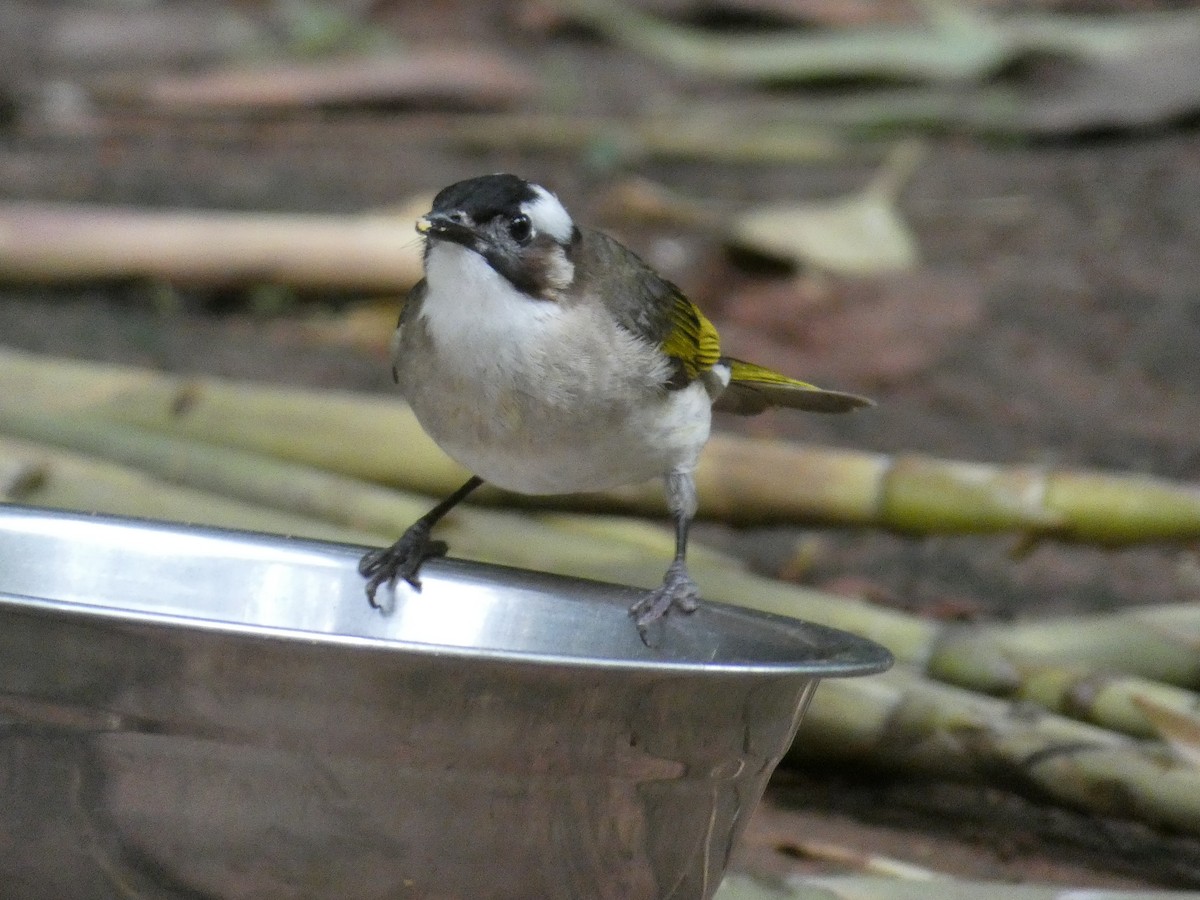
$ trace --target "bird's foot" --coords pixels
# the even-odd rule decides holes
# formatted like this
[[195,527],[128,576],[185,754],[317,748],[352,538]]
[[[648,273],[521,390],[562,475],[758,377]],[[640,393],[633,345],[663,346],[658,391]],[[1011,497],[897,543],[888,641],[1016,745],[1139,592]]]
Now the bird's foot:
[[408,528],[398,541],[389,547],[370,551],[359,562],[358,571],[366,580],[366,593],[371,606],[377,609],[381,607],[376,598],[376,591],[384,584],[395,585],[401,578],[418,590],[422,587],[417,573],[424,561],[431,558],[444,556],[449,548],[445,541],[430,539],[432,525],[419,521]]
[[645,641],[646,630],[650,625],[666,616],[671,609],[675,608],[684,613],[694,612],[699,604],[699,590],[696,584],[688,574],[684,564],[677,560],[668,568],[662,584],[657,588],[649,592],[631,606],[629,612],[634,618],[639,632]]

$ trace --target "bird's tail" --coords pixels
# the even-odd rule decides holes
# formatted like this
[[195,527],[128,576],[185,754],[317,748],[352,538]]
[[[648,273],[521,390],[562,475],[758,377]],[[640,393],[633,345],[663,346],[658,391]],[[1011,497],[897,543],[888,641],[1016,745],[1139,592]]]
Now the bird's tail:
[[760,366],[730,357],[721,357],[713,368],[714,374],[727,384],[712,404],[715,410],[744,415],[755,415],[771,407],[782,407],[817,412],[840,413],[874,405],[873,401],[855,394],[824,390],[811,384],[797,380]]

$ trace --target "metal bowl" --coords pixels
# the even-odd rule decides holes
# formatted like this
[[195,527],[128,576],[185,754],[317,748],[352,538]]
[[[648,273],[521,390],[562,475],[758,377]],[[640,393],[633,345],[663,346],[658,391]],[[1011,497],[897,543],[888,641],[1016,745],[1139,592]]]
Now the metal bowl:
[[652,648],[644,646],[628,616],[631,589],[456,561],[435,561],[425,567],[423,592],[400,589],[388,614],[368,608],[356,567],[361,548],[260,535],[0,506],[0,862],[6,898],[111,897],[186,898],[707,898],[713,894],[734,843],[791,738],[819,678],[880,672],[891,659],[878,645],[835,630],[711,603],[689,616],[670,616]]

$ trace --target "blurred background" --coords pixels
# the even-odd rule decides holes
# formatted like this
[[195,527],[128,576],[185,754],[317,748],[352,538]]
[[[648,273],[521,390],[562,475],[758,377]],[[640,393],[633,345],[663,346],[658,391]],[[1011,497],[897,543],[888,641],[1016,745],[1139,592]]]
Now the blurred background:
[[[0,347],[54,357],[277,384],[393,395],[386,349],[404,291],[420,273],[412,222],[440,186],[478,174],[508,170],[554,189],[577,220],[614,233],[691,296],[721,329],[724,350],[822,385],[875,397],[878,408],[845,418],[775,414],[719,421],[722,430],[896,456],[915,454],[1047,471],[1095,469],[1195,484],[1200,466],[1200,6],[1169,0],[695,0],[446,2],[299,0],[0,0]],[[982,535],[710,521],[697,538],[744,560],[753,571],[947,623],[1106,613],[1135,606],[1195,602],[1200,591],[1194,536],[1115,549],[1038,539],[1034,532]],[[1100,838],[1085,815],[1049,809],[993,787],[932,787],[830,764],[820,776],[793,771],[750,838],[749,858],[771,869],[813,864],[786,834],[819,826],[831,839],[977,876],[1111,884],[1200,884],[1200,844],[1121,824]],[[356,228],[381,221],[397,253],[376,271],[364,263]],[[263,236],[266,258],[253,257],[247,235]]]

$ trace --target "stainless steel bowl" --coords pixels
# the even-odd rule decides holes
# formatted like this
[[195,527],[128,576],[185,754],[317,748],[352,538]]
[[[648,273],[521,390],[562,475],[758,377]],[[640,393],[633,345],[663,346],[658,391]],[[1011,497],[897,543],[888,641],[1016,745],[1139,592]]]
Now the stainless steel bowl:
[[4,898],[564,898],[708,898],[820,678],[879,672],[891,661],[882,647],[836,630],[709,603],[693,615],[668,617],[654,650],[643,645],[626,612],[633,593],[616,587],[452,560],[427,564],[422,593],[401,588],[388,615],[368,608],[356,567],[361,548],[251,534],[0,506],[0,863]]

